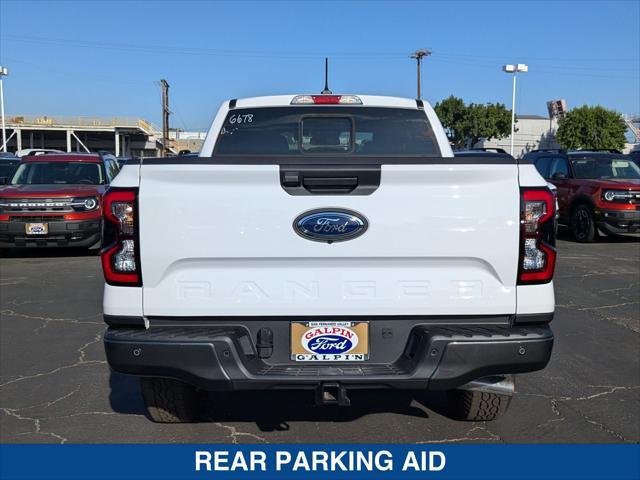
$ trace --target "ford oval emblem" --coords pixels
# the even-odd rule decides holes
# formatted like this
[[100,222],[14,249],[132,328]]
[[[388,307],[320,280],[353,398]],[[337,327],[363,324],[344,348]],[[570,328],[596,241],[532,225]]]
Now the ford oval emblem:
[[349,328],[333,327],[320,327],[308,332],[302,339],[302,346],[309,352],[314,354],[337,355],[343,354],[348,352],[355,348],[358,344],[359,338],[355,331]]
[[309,211],[302,214],[296,218],[293,225],[296,232],[304,238],[311,240],[330,243],[348,240],[355,238],[363,234],[368,227],[368,221],[364,216],[356,212],[344,209],[334,208],[328,208]]

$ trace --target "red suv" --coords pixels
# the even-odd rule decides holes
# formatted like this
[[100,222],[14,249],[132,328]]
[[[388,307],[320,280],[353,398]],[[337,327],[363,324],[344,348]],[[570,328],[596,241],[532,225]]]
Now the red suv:
[[640,169],[628,156],[617,153],[607,152],[546,150],[531,152],[525,155],[523,160],[532,162],[543,177],[556,186],[558,191],[559,223],[570,227],[576,240],[583,242],[591,242],[597,239],[599,231],[606,234],[634,233],[640,231]]
[[99,251],[101,232],[101,212],[102,196],[107,186],[119,171],[117,160],[112,155],[63,153],[23,157],[10,178],[0,178],[0,248],[21,247],[85,247]]

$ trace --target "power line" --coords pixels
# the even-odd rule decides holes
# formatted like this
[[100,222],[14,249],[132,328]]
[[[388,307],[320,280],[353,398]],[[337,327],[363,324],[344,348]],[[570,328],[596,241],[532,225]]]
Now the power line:
[[[289,58],[323,58],[328,55],[332,57],[377,59],[381,57],[392,58],[403,58],[404,54],[397,52],[390,52],[372,53],[371,51],[349,52],[340,51],[336,52],[327,52],[256,50],[243,50],[217,49],[189,46],[145,45],[126,43],[121,43],[68,39],[9,34],[5,34],[1,36],[6,40],[15,40],[64,46],[72,46],[88,48],[115,49],[142,51],[155,51],[162,53],[232,56],[244,56],[248,55]],[[638,60],[638,58],[601,56],[581,57],[542,57],[519,54],[518,56],[528,61],[537,60],[548,60],[561,62],[565,64],[569,62],[591,62],[599,64],[607,62],[621,62]],[[491,61],[492,63],[504,61],[505,56],[513,56],[512,53],[501,55],[480,55],[473,53],[448,52],[439,50],[437,55],[463,59]],[[621,65],[616,68],[634,68]],[[593,67],[604,69],[609,67]]]
[[24,42],[62,46],[67,46],[98,49],[125,50],[167,54],[198,55],[242,57],[249,55],[256,57],[277,58],[324,58],[328,54],[333,57],[350,58],[367,57],[373,59],[382,57],[391,58],[402,58],[403,55],[395,53],[384,53],[374,54],[370,52],[363,52],[359,53],[353,52],[308,52],[253,50],[235,50],[215,49],[199,47],[185,47],[150,45],[138,45],[126,43],[100,42],[92,41],[37,37],[18,35],[6,34],[2,36],[5,40],[17,40]]
[[[96,75],[94,70],[77,70],[82,72],[81,76],[85,79],[91,79],[92,83],[96,83],[111,84],[115,83],[139,86],[149,84],[152,80],[142,81],[136,81],[126,80],[121,77],[116,77],[100,74],[102,75]],[[40,64],[16,58],[5,57],[8,63],[15,64],[21,64],[30,68],[65,77],[72,78],[76,80],[78,79],[78,74],[73,72],[68,69],[63,70],[49,65]]]
[[[238,50],[216,49],[200,47],[185,47],[150,45],[138,45],[127,43],[119,43],[40,37],[21,35],[6,34],[1,37],[9,41],[14,40],[42,44],[83,48],[129,51],[144,53],[228,57],[239,57],[243,58],[249,55],[255,58],[292,59],[313,59],[324,58],[328,54],[333,58],[354,61],[403,60],[405,54],[389,52],[374,53],[370,51],[356,52],[304,52],[265,50]],[[638,62],[625,58],[599,57],[562,59],[558,57],[534,57],[526,55],[518,55],[532,65],[536,65],[538,72],[540,66],[554,69],[554,71],[576,71],[578,76],[593,72],[604,71],[609,72],[611,68],[602,64],[608,62],[627,62],[629,65],[616,65],[616,71],[627,70],[633,72],[638,71]],[[444,63],[478,66],[484,65],[493,68],[504,60],[504,55],[481,55],[436,51],[436,58]],[[596,61],[599,65],[567,65],[568,62],[579,62],[587,63]],[[563,65],[553,64],[545,64],[544,60],[561,61]],[[531,61],[536,59],[544,62]]]

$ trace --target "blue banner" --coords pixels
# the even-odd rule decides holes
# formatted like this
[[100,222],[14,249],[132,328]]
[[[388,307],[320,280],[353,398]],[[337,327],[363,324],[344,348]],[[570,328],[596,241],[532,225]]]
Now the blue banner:
[[261,479],[332,479],[492,479],[574,479],[578,480],[613,479],[637,480],[640,476],[640,445],[351,445],[218,445],[0,445],[0,480],[19,479],[108,479],[129,478],[138,480],[149,479]]

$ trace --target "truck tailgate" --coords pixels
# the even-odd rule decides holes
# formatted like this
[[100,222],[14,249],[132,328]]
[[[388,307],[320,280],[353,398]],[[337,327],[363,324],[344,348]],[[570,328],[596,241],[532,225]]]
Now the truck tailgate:
[[[142,166],[139,202],[144,315],[149,316],[295,316],[515,314],[519,232],[518,165],[446,164],[382,165],[380,186],[371,195],[290,195],[281,187],[279,165],[151,164]],[[367,218],[370,226],[362,236],[348,241],[328,244],[305,239],[295,233],[292,221],[305,211],[329,207],[354,210]]]

